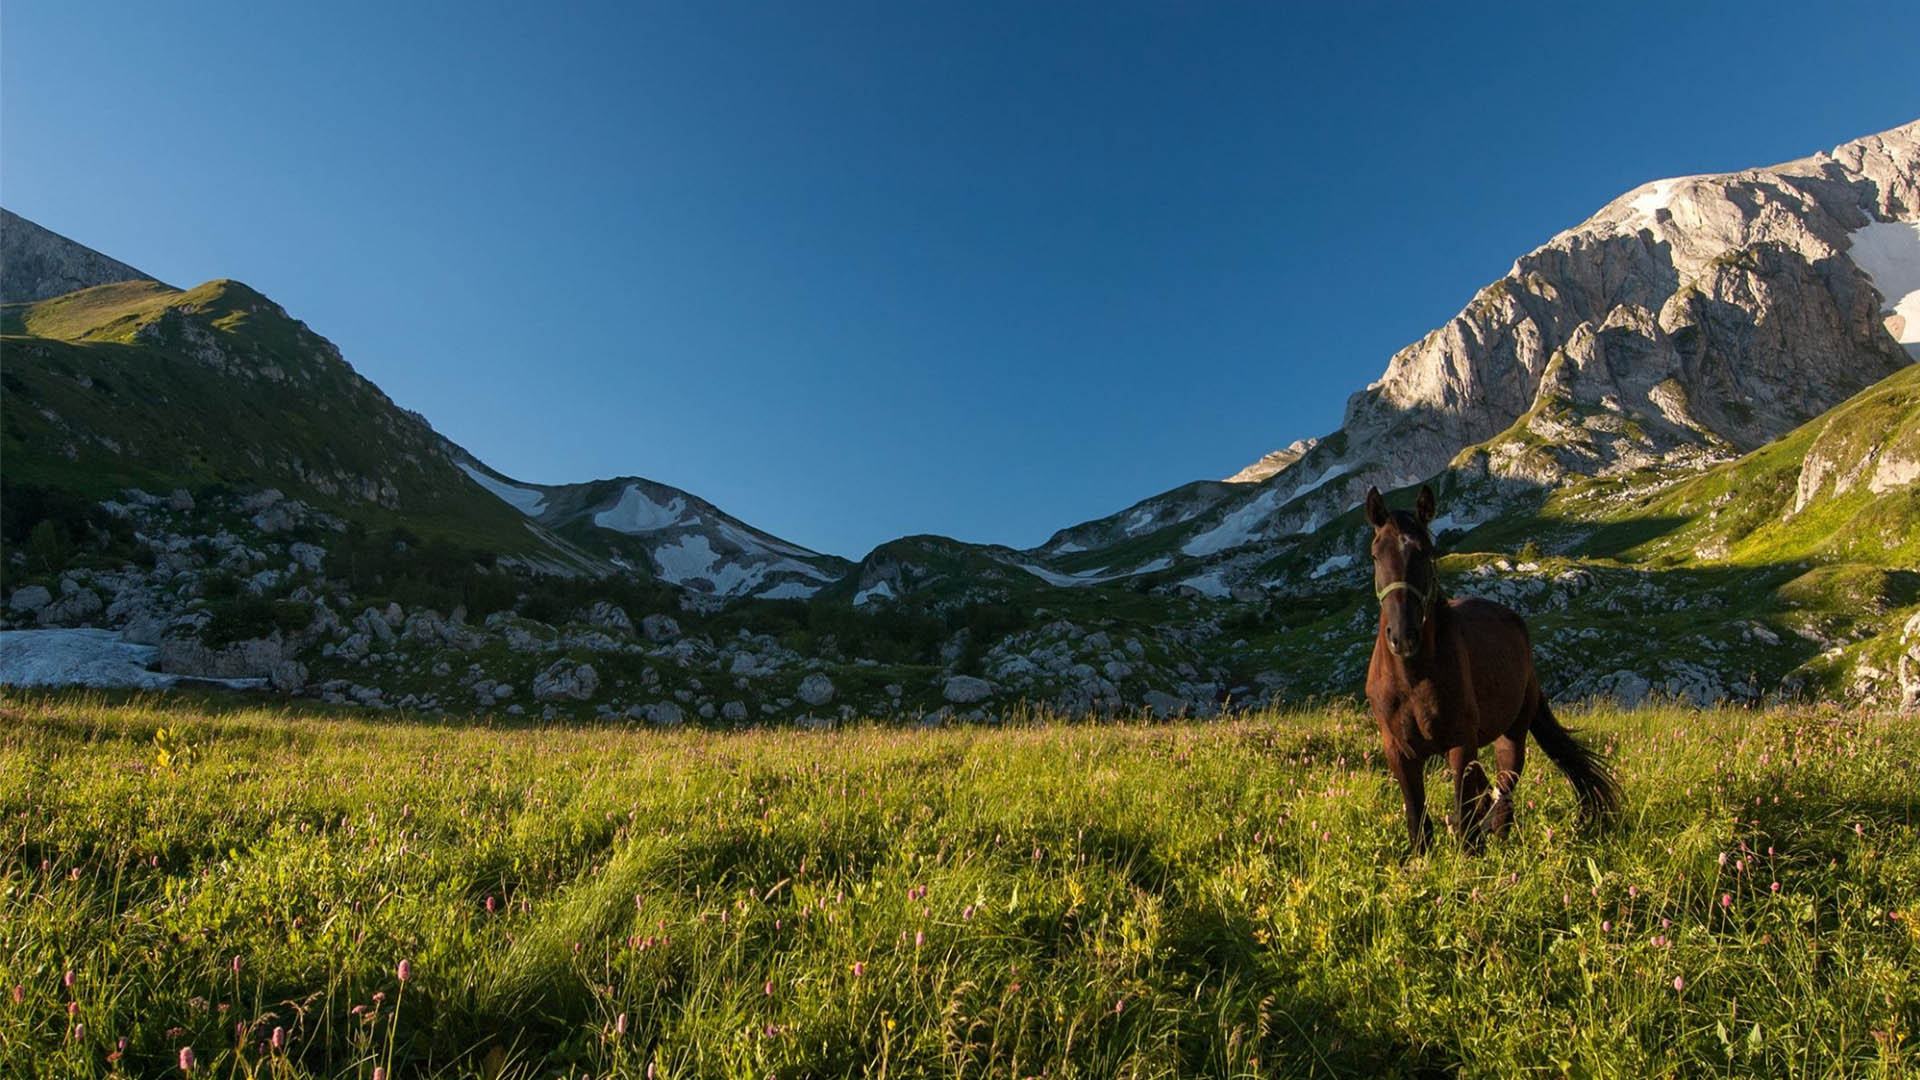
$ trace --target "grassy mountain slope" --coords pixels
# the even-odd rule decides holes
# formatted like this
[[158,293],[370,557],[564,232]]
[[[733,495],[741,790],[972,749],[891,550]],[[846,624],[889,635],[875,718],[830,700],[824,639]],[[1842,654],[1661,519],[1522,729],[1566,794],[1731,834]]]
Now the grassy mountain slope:
[[221,280],[183,291],[147,281],[106,285],[38,303],[6,306],[0,348],[6,352],[4,413],[0,413],[9,484],[46,485],[105,499],[130,486],[148,490],[274,487],[334,515],[378,528],[396,524],[495,552],[558,559],[552,547],[507,507],[468,481],[441,451],[442,441],[419,416],[401,409],[347,364],[331,344],[243,283]]

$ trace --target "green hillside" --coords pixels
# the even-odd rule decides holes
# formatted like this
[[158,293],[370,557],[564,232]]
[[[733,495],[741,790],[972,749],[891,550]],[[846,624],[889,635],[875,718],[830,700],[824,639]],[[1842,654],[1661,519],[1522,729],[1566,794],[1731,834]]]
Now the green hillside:
[[344,361],[332,345],[245,284],[221,279],[184,292],[148,281],[108,285],[33,304],[7,305],[3,316],[4,404],[0,419],[8,486],[41,485],[106,499],[131,486],[151,491],[274,488],[332,515],[377,529],[403,524],[415,532],[499,553],[550,553],[515,511],[470,483],[452,464],[441,440],[420,416],[401,409]]

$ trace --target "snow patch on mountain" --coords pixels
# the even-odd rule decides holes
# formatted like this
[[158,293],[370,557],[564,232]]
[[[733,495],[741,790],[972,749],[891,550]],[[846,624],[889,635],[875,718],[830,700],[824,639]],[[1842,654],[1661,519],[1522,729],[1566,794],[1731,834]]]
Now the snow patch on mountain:
[[1908,352],[1920,357],[1920,223],[1897,221],[1874,221],[1850,234],[1852,244],[1848,253],[1855,265],[1866,274],[1883,297],[1882,312],[1891,314],[1889,329]]
[[1349,554],[1338,554],[1326,559],[1309,573],[1309,577],[1313,579],[1322,578],[1338,570],[1344,569],[1352,565],[1355,559]]
[[896,595],[890,584],[883,580],[870,587],[859,591],[855,596],[852,602],[853,606],[863,606],[877,599],[893,599]]
[[777,584],[757,594],[762,599],[806,599],[818,592],[818,587],[801,582],[789,581]]
[[596,525],[626,534],[635,534],[655,531],[680,524],[685,510],[685,501],[677,496],[664,505],[654,501],[637,485],[629,484],[623,490],[620,497],[613,506],[594,515],[593,520]]
[[[813,557],[815,553],[791,544],[769,538],[757,537],[724,521],[713,523],[720,534],[745,550],[779,554],[797,558]],[[823,580],[829,580],[832,576],[810,566],[794,567]]]
[[1184,554],[1191,556],[1206,556],[1253,541],[1255,529],[1281,504],[1282,492],[1277,488],[1266,491],[1226,516],[1219,524],[1193,537],[1181,549]]
[[528,516],[538,516],[545,511],[545,493],[499,481],[462,461],[457,466],[484,489]]
[[1216,599],[1228,597],[1232,590],[1218,571],[1182,580],[1179,584],[1193,589],[1205,596]]

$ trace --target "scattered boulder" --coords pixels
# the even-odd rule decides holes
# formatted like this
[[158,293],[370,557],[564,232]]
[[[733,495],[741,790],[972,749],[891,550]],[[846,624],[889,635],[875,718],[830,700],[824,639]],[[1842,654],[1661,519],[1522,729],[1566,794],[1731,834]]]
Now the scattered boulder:
[[253,513],[270,507],[280,502],[284,499],[283,493],[276,489],[268,488],[251,494],[242,499],[239,507],[242,512]]
[[629,717],[662,727],[673,727],[681,725],[685,721],[684,713],[679,705],[669,702],[656,702],[647,704],[632,706],[628,711]]
[[283,641],[277,632],[269,636],[232,643],[217,649],[210,647],[194,636],[179,634],[166,636],[160,641],[157,665],[159,670],[167,673],[218,678],[271,677],[278,666],[286,659]]
[[168,510],[179,512],[184,512],[193,510],[195,506],[194,500],[190,493],[184,489],[174,489],[167,501]]
[[984,700],[992,695],[994,688],[987,680],[973,676],[956,675],[947,679],[942,693],[947,701],[957,704],[972,704]]
[[1164,719],[1180,715],[1188,709],[1189,703],[1176,695],[1156,690],[1150,690],[1143,695],[1142,702],[1151,709],[1157,717]]
[[650,642],[661,643],[673,641],[681,635],[681,630],[676,620],[669,616],[656,614],[643,617],[641,624],[641,631]]
[[36,614],[36,619],[41,626],[56,626],[69,625],[83,620],[102,611],[104,606],[99,596],[90,589],[82,588],[66,591],[63,587],[63,595],[57,600],[40,608]]
[[321,571],[326,550],[314,544],[304,543],[294,543],[288,549],[289,557],[303,568],[311,572],[317,573]]
[[596,628],[622,634],[632,634],[634,627],[630,618],[624,609],[608,601],[601,600],[594,603],[585,613],[583,621]]
[[578,664],[561,659],[534,677],[532,688],[533,696],[540,701],[555,701],[565,699],[584,701],[592,697],[599,687],[599,676],[590,664]]
[[835,686],[826,675],[819,673],[812,673],[800,682],[797,693],[799,698],[808,705],[817,707],[827,705],[835,696]]
[[1907,620],[1902,631],[1903,652],[1899,655],[1897,671],[1900,695],[1900,707],[1904,710],[1920,710],[1920,613],[1916,613]]
[[721,716],[729,722],[737,724],[746,722],[749,715],[747,708],[743,702],[736,700],[725,702],[721,709]]
[[37,612],[46,607],[52,600],[52,593],[42,585],[26,585],[15,590],[9,600],[8,609],[11,614],[25,614]]
[[307,667],[298,661],[287,659],[274,666],[268,676],[269,685],[275,690],[285,693],[296,693],[303,689],[307,681],[309,673]]

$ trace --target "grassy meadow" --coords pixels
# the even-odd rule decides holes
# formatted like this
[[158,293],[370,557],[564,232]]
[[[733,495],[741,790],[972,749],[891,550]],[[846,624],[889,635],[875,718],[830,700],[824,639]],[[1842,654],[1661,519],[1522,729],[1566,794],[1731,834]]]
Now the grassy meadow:
[[[1052,720],[989,729],[708,732],[579,727],[493,727],[335,714],[240,699],[8,694],[0,724],[0,1076],[179,1076],[236,1077],[657,1077],[1920,1076],[1920,727],[1911,716],[1830,710],[1570,712],[1564,717],[1609,754],[1630,801],[1624,818],[1602,835],[1579,830],[1568,785],[1537,752],[1519,789],[1516,833],[1473,858],[1444,836],[1432,855],[1409,863],[1397,790],[1382,769],[1370,719],[1347,709],[1270,713],[1226,722],[1094,725]],[[1451,789],[1431,783],[1436,813]]]

